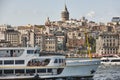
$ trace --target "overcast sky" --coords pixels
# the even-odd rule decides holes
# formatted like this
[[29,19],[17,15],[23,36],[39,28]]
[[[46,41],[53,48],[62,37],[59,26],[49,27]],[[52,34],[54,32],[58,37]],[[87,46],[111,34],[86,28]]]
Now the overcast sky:
[[120,0],[0,0],[0,24],[9,24],[15,26],[19,25],[36,24],[41,25],[39,24],[44,24],[47,17],[49,17],[51,21],[56,21],[61,20],[61,15],[60,15],[62,10],[64,9],[64,5],[66,4],[69,12],[70,14],[70,18],[79,19],[83,16],[85,16],[88,20],[92,20],[96,22],[110,22],[112,17],[115,16],[120,16]]

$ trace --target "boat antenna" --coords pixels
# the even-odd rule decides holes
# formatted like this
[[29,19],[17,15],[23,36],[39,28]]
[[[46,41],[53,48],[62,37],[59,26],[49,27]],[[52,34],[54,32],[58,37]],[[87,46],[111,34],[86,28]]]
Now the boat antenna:
[[88,49],[87,50],[87,51],[89,55],[90,60],[92,60],[92,56],[90,50],[90,45],[88,41],[88,34],[86,30],[86,27],[85,29],[85,36],[87,44]]

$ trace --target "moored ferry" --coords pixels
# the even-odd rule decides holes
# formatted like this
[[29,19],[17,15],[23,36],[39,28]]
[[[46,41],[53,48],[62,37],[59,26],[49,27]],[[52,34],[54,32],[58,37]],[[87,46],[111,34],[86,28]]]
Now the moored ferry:
[[120,65],[120,57],[117,55],[112,55],[108,56],[103,56],[101,59],[101,64],[106,65]]
[[40,48],[38,47],[16,47],[18,48],[12,47],[7,47],[5,48],[0,48],[0,78],[1,80],[20,79],[31,79],[35,78],[42,79],[66,79],[68,77],[81,77],[79,78],[93,77],[95,73],[95,72],[100,64],[100,60],[93,60],[95,59],[89,60],[72,60],[66,61],[66,57],[64,55],[52,52],[40,52]]

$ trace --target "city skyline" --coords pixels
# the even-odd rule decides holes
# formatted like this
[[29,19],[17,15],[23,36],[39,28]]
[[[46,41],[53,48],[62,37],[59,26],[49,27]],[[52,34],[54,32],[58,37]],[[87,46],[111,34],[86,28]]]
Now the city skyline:
[[9,1],[5,0],[1,0],[0,3],[0,18],[0,24],[9,24],[15,26],[31,24],[44,24],[47,18],[48,17],[49,17],[51,21],[56,21],[61,20],[61,11],[63,11],[65,3],[67,6],[68,10],[70,14],[70,20],[71,18],[75,19],[79,19],[83,16],[84,16],[89,20],[91,20],[97,22],[110,22],[113,16],[119,16],[120,12],[120,7],[119,5],[120,1],[118,0],[102,0],[98,1],[94,0],[91,0],[91,2],[88,0],[75,0],[77,1],[71,0],[54,0],[50,1],[46,0],[35,0],[37,1],[29,0],[18,0],[20,1],[15,0],[11,0]]

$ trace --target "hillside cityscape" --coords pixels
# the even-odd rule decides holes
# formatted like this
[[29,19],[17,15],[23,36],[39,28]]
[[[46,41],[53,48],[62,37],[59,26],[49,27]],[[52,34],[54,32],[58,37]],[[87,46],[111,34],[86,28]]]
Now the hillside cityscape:
[[[86,43],[86,37],[88,37],[88,40],[90,47],[91,52],[93,57],[99,57],[103,55],[110,55],[115,54],[120,55],[120,18],[119,16],[115,16],[111,17],[111,22],[104,23],[98,22],[100,23],[93,22],[95,21],[90,21],[84,17],[82,17],[79,19],[70,19],[69,12],[66,5],[65,4],[63,11],[61,11],[61,20],[57,21],[53,21],[48,17],[47,17],[44,25],[37,24],[33,25],[30,24],[30,23],[27,25],[14,26],[7,24],[1,24],[0,27],[0,47],[28,47],[26,46],[32,47],[39,46],[41,50],[42,51],[59,52],[66,53],[70,56],[71,55],[76,56],[80,56],[87,57],[88,55],[87,50],[88,48]],[[87,34],[88,36],[85,35]]]

